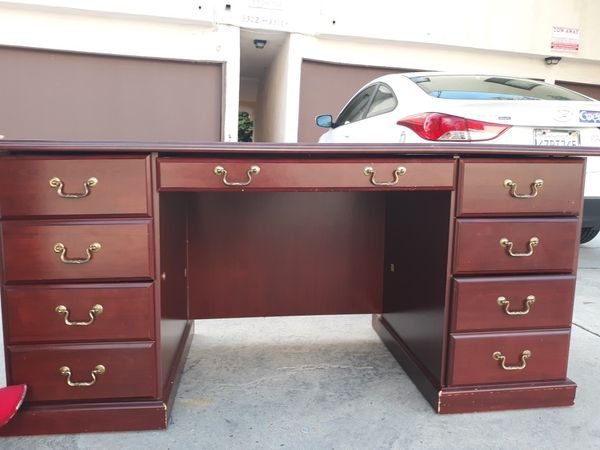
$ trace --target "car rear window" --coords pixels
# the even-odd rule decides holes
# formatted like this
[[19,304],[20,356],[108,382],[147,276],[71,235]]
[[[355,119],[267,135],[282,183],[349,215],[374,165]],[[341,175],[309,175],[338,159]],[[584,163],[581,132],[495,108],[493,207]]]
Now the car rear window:
[[473,76],[455,75],[435,75],[431,76],[416,76],[409,78],[429,95],[437,98],[479,100],[556,100],[579,101],[592,101],[588,98],[577,93],[561,87],[532,80],[508,77]]

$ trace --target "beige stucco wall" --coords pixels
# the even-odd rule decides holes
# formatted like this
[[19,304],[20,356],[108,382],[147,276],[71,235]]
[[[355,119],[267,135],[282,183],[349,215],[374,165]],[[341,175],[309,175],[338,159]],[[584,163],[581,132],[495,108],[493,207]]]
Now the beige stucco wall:
[[[284,135],[285,125],[287,121],[288,109],[287,105],[288,85],[287,77],[289,72],[289,37],[282,46],[274,60],[267,70],[266,76],[261,81],[258,88],[257,105],[257,113],[255,133],[255,141],[260,142],[285,142],[286,140]],[[293,96],[298,97],[297,93],[293,92]]]
[[600,34],[597,30],[597,22],[600,15],[600,3],[596,0],[566,0],[553,2],[541,0],[484,0],[430,0],[425,3],[392,2],[385,0],[354,1],[340,0],[330,0],[323,7],[321,13],[322,21],[317,34],[378,38],[398,41],[427,43],[542,55],[549,53],[553,26],[571,27],[580,29],[580,51],[570,56],[579,59],[600,60]]
[[[595,23],[600,15],[600,0],[568,0],[557,2],[530,0],[481,1],[477,0],[431,0],[422,5],[384,0],[340,0],[295,2],[266,0],[220,0],[166,2],[158,0],[14,0],[0,3],[0,45],[10,45],[137,56],[226,62],[224,139],[234,141],[237,137],[237,119],[240,79],[239,51],[240,27],[284,31],[291,33],[289,39],[261,81],[257,102],[257,137],[261,140],[293,142],[297,135],[300,76],[302,58],[350,64],[423,69],[493,73],[594,84],[600,84],[600,34]],[[553,25],[579,29],[579,51],[570,53],[550,50]],[[556,66],[547,66],[542,59],[550,55],[562,56],[563,60]]]

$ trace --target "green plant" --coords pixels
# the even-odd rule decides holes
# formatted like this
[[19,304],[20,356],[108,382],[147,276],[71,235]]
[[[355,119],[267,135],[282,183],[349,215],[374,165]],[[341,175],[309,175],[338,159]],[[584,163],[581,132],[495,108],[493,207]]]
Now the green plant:
[[253,142],[253,121],[251,120],[248,112],[239,112],[238,121],[238,142]]

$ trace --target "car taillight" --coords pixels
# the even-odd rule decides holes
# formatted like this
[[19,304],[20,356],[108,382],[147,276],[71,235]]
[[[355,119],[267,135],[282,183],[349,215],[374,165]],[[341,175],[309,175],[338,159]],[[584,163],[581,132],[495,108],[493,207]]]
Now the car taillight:
[[484,122],[446,114],[438,113],[425,113],[406,117],[398,121],[397,124],[408,127],[422,138],[427,140],[438,141],[481,141],[494,139],[511,127],[506,125]]

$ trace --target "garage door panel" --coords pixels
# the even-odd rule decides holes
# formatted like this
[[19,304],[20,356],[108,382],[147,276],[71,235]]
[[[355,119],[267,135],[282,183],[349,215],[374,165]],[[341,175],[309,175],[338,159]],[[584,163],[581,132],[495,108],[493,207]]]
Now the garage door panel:
[[0,133],[9,139],[111,140],[194,141],[220,141],[222,125],[222,64],[83,54],[4,47],[0,49]]
[[301,81],[298,138],[298,142],[317,142],[319,137],[327,130],[315,126],[315,117],[319,114],[332,114],[335,118],[345,104],[358,89],[370,80],[389,73],[409,72],[414,70],[406,69],[328,63],[308,60],[303,60],[301,68]]

